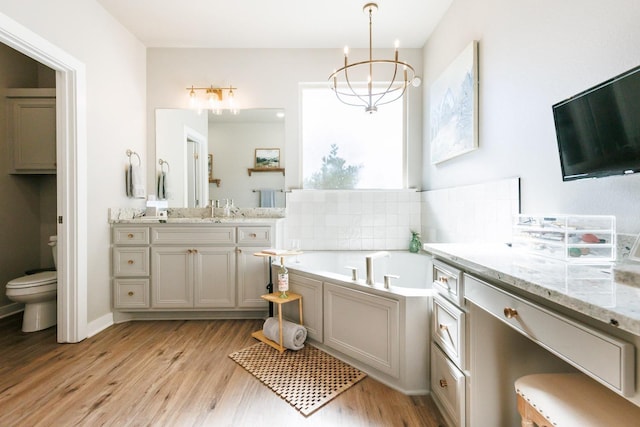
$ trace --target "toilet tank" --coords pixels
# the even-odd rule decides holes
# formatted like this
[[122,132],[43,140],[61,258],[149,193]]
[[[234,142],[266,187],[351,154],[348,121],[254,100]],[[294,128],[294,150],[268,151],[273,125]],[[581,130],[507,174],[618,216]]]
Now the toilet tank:
[[51,247],[53,256],[54,266],[57,267],[57,236],[50,236],[48,245]]

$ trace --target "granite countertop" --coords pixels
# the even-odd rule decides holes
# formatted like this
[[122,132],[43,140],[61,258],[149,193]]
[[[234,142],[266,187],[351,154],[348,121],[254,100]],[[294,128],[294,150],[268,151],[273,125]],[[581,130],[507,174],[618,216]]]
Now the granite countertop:
[[442,259],[451,261],[471,273],[501,282],[549,301],[631,333],[640,337],[640,288],[615,280],[614,269],[616,263],[586,264],[575,264],[523,253],[513,249],[504,244],[433,244],[425,243],[422,249]]
[[192,217],[188,218],[168,218],[164,221],[159,218],[147,217],[142,217],[127,219],[121,219],[110,221],[114,224],[272,224],[283,218],[257,218],[235,217],[225,217],[203,218]]
[[210,206],[207,208],[168,208],[168,218],[150,217],[146,215],[146,208],[111,208],[108,212],[108,222],[112,224],[230,224],[234,223],[241,224],[274,224],[285,217],[285,208],[233,208],[228,217],[224,217],[224,210],[221,208],[215,208],[213,218]]

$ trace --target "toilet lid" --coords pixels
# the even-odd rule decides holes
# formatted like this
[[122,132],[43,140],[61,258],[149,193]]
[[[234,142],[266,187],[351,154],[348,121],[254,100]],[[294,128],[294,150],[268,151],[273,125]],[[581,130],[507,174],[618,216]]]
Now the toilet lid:
[[8,289],[14,289],[51,284],[57,281],[57,271],[44,271],[36,274],[23,276],[19,278],[11,280],[6,287]]

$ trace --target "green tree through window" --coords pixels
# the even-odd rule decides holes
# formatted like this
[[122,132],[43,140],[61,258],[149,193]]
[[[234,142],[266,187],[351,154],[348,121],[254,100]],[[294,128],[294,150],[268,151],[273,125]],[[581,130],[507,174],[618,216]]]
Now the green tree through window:
[[327,86],[310,85],[301,87],[302,168],[303,188],[348,189],[402,189],[405,182],[404,158],[406,151],[405,147],[403,102],[398,101],[381,106],[375,114],[368,114],[361,108],[346,105],[337,100],[334,93]]
[[363,165],[346,165],[346,160],[337,156],[338,148],[337,144],[332,144],[329,155],[322,158],[322,165],[320,170],[315,172],[305,181],[304,188],[317,189],[352,189],[356,188],[359,180],[359,172]]

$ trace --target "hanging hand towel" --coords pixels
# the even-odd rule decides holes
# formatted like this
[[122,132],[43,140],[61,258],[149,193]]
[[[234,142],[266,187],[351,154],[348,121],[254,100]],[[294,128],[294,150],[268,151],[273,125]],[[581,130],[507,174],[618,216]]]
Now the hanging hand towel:
[[132,197],[132,185],[131,176],[132,166],[133,165],[129,164],[125,167],[125,189],[126,195],[128,198]]
[[260,207],[266,208],[270,208],[275,207],[275,190],[271,189],[261,189],[260,192]]
[[159,200],[165,200],[167,197],[166,185],[167,175],[165,171],[159,173],[158,177],[157,192],[157,196]]
[[[297,324],[284,320],[282,322],[283,346],[288,349],[295,350],[299,350],[304,347],[304,343],[307,337],[307,329],[302,325]],[[279,323],[277,318],[273,317],[268,317],[263,326],[263,332],[264,336],[273,341],[279,343],[280,334],[279,333]]]
[[131,197],[136,198],[145,198],[146,194],[144,184],[144,177],[140,166],[131,166]]

